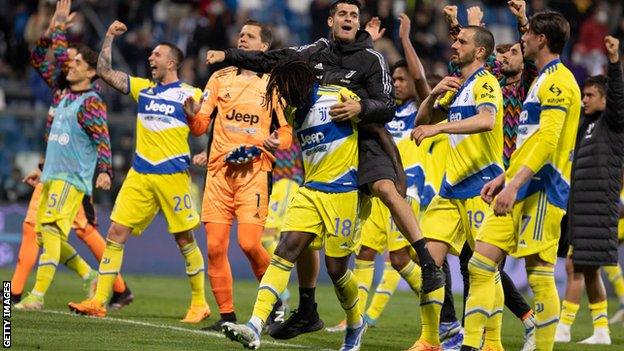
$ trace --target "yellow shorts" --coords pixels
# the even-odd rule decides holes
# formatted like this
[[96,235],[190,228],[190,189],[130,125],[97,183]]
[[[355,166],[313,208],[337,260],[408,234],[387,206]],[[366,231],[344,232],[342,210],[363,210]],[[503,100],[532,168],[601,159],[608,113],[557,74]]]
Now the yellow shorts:
[[560,236],[560,226],[561,220],[566,211],[548,202],[546,194],[542,192],[538,192],[515,204],[510,215],[496,217],[491,209],[487,211],[485,220],[476,239],[494,245],[516,258],[521,258],[538,253],[540,258],[549,263],[554,264],[557,259],[558,244]]
[[421,226],[424,237],[435,240],[447,243],[450,247],[449,252],[454,255],[459,255],[465,242],[468,241],[469,245],[474,249],[474,239],[485,217],[485,212],[489,206],[478,196],[467,199],[447,199],[436,195],[431,202],[422,217]]
[[315,234],[316,238],[310,247],[314,249],[319,249],[325,246],[325,255],[331,257],[344,257],[356,251],[359,240],[359,220],[358,216],[359,200],[357,191],[342,193],[326,193],[301,186],[295,194],[286,211],[282,232],[296,231]]
[[37,215],[36,227],[35,228],[36,232],[41,232],[43,224],[48,224],[55,223],[60,229],[65,240],[67,240],[67,236],[71,229],[75,217],[81,205],[84,194],[68,182],[61,180],[51,180],[44,183],[41,193]]
[[[361,245],[375,250],[380,254],[386,251],[394,251],[399,250],[405,247],[410,247],[409,241],[402,235],[392,218],[390,211],[379,198],[370,198],[370,215],[363,220],[361,234]],[[420,204],[412,198],[407,199],[418,219],[420,208]]]
[[278,234],[281,231],[287,207],[292,200],[299,187],[298,183],[292,180],[286,178],[282,178],[273,184],[271,194],[269,199],[268,214],[265,224],[265,228],[275,229]]
[[199,216],[191,196],[191,180],[188,172],[182,172],[171,174],[142,174],[130,169],[118,195],[110,219],[117,223],[133,229],[133,234],[138,235],[150,224],[156,214],[161,209],[167,221],[169,232],[174,234],[192,229],[199,224]]

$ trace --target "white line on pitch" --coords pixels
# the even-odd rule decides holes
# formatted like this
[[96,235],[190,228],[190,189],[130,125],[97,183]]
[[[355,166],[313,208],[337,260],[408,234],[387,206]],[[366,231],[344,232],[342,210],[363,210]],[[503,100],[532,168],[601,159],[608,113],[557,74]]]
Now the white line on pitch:
[[[161,324],[155,324],[142,321],[109,317],[96,317],[80,316],[76,314],[68,312],[55,310],[41,310],[36,312],[63,315],[84,318],[89,318],[93,320],[98,320],[112,322],[116,322],[158,328],[190,333],[205,336],[211,336],[225,339],[225,336],[219,333],[210,331],[206,331],[195,329],[191,329],[167,325]],[[308,349],[309,347],[303,345],[277,342],[269,340],[262,341],[262,344],[293,348]]]

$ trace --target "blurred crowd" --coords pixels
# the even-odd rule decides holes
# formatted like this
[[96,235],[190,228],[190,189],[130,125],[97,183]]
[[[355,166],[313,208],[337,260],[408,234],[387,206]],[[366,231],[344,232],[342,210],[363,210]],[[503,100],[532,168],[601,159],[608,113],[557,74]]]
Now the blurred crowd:
[[[292,46],[309,43],[327,35],[326,21],[332,0],[74,0],[73,6],[78,14],[69,32],[70,41],[82,41],[98,51],[104,33],[111,22],[117,18],[128,26],[128,31],[116,43],[118,50],[113,53],[114,66],[139,76],[149,76],[147,57],[157,42],[166,41],[174,43],[185,52],[186,58],[181,68],[181,80],[203,89],[212,69],[203,63],[208,49],[222,49],[234,46],[240,28],[245,20],[252,18],[273,25],[274,47]],[[45,125],[34,118],[24,120],[6,113],[17,109],[27,109],[44,118],[50,99],[49,90],[27,63],[30,49],[47,26],[57,0],[0,0],[0,200],[28,199],[30,189],[24,189],[19,181],[21,169],[16,162],[16,152],[42,152],[43,146],[39,139]],[[507,9],[505,0],[361,0],[364,4],[361,21],[362,27],[372,17],[379,17],[386,33],[374,44],[391,65],[403,55],[398,36],[398,15],[404,11],[412,20],[412,40],[427,73],[442,76],[446,75],[449,44],[447,28],[441,9],[447,4],[458,5],[460,22],[466,23],[465,9],[478,4],[485,11],[484,24],[493,32],[497,43],[510,43],[518,40],[515,18]],[[587,76],[602,73],[606,62],[602,38],[610,32],[624,43],[624,3],[620,0],[528,0],[528,14],[548,8],[562,12],[570,22],[572,39],[563,56],[564,62],[572,69],[580,84]],[[109,113],[127,117],[111,119],[113,153],[119,155],[114,162],[122,179],[132,157],[135,105],[128,99],[104,87],[103,92],[109,107]],[[193,141],[193,151],[201,149],[203,140]],[[24,128],[35,130],[24,134]]]

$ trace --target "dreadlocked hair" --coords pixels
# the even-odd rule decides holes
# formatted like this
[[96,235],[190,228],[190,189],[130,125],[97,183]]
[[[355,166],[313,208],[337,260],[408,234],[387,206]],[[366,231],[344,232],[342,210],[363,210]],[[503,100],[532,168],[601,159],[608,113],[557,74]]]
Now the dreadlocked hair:
[[[288,59],[280,62],[274,66],[270,73],[270,77],[267,84],[266,93],[266,97],[276,96],[278,103],[283,110],[287,106],[300,108],[309,104],[311,92],[315,83],[320,83],[313,68],[306,62],[300,59]],[[267,98],[264,103],[271,109],[273,108],[273,99]]]

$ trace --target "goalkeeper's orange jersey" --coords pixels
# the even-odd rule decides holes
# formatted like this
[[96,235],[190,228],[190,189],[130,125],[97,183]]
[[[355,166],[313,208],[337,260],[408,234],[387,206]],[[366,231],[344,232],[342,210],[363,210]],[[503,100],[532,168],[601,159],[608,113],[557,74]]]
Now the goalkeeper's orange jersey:
[[[262,147],[263,141],[269,137],[272,131],[277,131],[280,142],[279,149],[289,149],[292,142],[292,128],[288,125],[283,112],[279,107],[274,97],[273,107],[270,111],[265,103],[266,86],[269,78],[268,74],[255,74],[251,76],[241,74],[241,70],[235,67],[228,67],[214,73],[209,80],[203,92],[201,110],[193,117],[189,119],[189,127],[193,135],[200,135],[206,132],[213,118],[214,122],[212,140],[209,152],[208,169],[211,174],[225,164],[225,156],[231,151],[241,145]],[[273,158],[272,154],[263,149],[264,153],[254,162],[261,162],[261,169],[267,171],[271,170]]]

